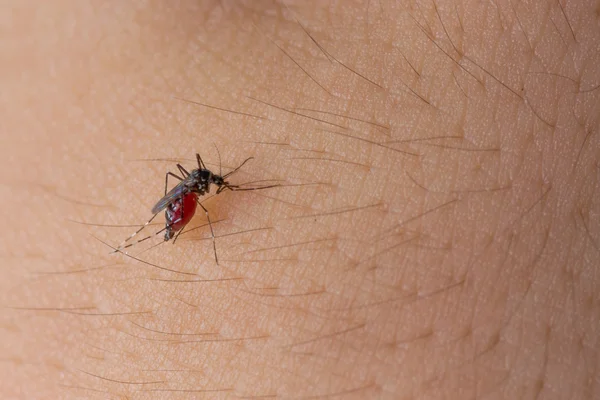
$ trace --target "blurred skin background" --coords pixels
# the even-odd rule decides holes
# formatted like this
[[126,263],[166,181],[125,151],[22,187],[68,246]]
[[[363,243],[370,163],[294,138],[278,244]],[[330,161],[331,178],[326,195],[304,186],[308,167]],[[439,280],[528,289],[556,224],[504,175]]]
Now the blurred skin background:
[[[591,1],[447,1],[293,2],[249,1],[112,2],[104,1],[5,2],[0,9],[2,57],[0,176],[3,230],[0,246],[0,370],[2,399],[110,398],[119,399],[257,398],[430,399],[588,399],[600,397],[598,366],[600,231],[599,225],[600,3]],[[174,246],[155,237],[131,250],[140,261],[109,251],[150,218],[150,209],[164,192],[164,174],[179,163],[192,170],[197,151],[212,170],[227,172],[249,157],[255,157],[230,179],[234,183],[281,179],[283,187],[261,191],[223,193],[204,202],[213,220],[220,263],[216,266],[205,216],[200,211]],[[162,216],[141,233],[160,231]]]

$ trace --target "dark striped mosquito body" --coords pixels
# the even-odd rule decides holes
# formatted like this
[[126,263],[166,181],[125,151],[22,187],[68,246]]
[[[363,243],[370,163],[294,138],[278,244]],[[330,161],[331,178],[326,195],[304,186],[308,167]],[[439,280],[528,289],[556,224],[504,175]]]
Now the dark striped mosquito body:
[[[127,243],[146,227],[161,212],[165,209],[165,226],[158,234],[164,231],[164,242],[173,239],[173,244],[192,218],[196,210],[197,205],[201,207],[206,216],[212,237],[215,260],[218,265],[214,231],[208,211],[202,204],[199,198],[209,193],[212,185],[217,186],[216,195],[226,190],[237,191],[244,191],[271,188],[280,185],[271,185],[259,187],[242,187],[230,184],[227,179],[254,157],[247,158],[237,167],[225,175],[215,174],[206,167],[200,155],[196,154],[198,168],[189,172],[180,164],[176,164],[180,175],[168,171],[165,176],[165,195],[153,206],[151,211],[153,215],[144,225],[130,236],[116,248],[115,252],[121,252],[125,249],[150,238],[155,235],[149,236],[132,243]],[[179,180],[177,185],[167,192],[169,177]]]

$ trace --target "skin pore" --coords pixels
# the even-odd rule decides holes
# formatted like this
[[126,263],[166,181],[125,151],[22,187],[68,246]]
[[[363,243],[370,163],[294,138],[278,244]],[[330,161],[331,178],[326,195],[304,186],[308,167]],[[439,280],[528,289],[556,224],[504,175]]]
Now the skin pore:
[[[293,2],[130,2],[71,1],[40,3],[15,2],[0,12],[5,22],[4,48],[2,186],[5,226],[0,256],[2,398],[179,399],[203,398],[482,399],[587,399],[599,397],[600,259],[599,141],[600,91],[600,4],[590,1],[447,1]],[[282,187],[250,192],[224,192],[203,202],[213,222],[220,265],[215,264],[210,233],[201,209],[175,244],[160,243],[162,234],[131,248],[133,258],[109,252],[151,216],[149,210],[164,193],[164,174],[179,162],[190,171],[197,151],[214,172],[232,170],[248,157],[255,157],[229,179],[234,184],[280,182]],[[138,238],[163,228],[151,224]]]

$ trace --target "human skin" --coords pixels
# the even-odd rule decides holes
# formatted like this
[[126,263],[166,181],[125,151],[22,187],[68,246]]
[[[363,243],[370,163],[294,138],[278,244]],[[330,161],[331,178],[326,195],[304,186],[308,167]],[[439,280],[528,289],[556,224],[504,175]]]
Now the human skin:
[[[56,2],[16,3],[2,8],[3,48],[1,183],[4,227],[0,249],[1,365],[0,395],[4,399],[108,398],[123,399],[258,398],[429,399],[590,399],[599,397],[600,228],[599,173],[600,60],[599,5],[584,1],[300,2]],[[182,236],[172,245],[153,238],[128,250],[141,261],[109,251],[151,217],[149,211],[164,191],[164,174],[180,162],[188,169],[194,168],[197,151],[213,171],[228,171],[249,157],[255,157],[230,178],[231,182],[273,181],[281,187],[249,192],[225,192],[204,202],[213,221],[219,265],[215,261],[210,233],[200,208],[189,227],[202,227]],[[150,225],[134,241],[160,229],[160,225]]]

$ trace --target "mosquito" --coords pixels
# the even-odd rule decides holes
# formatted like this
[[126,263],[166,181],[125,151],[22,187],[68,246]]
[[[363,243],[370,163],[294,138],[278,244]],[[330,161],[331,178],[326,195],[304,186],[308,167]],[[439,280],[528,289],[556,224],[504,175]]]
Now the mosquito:
[[[180,163],[176,164],[181,176],[169,171],[165,176],[165,194],[153,207],[151,211],[153,215],[146,223],[118,246],[115,251],[120,252],[125,249],[150,238],[155,235],[146,237],[133,243],[126,244],[153,221],[160,212],[165,211],[165,227],[158,234],[164,231],[164,242],[172,239],[174,243],[195,214],[197,206],[201,207],[206,216],[212,237],[215,260],[218,266],[215,236],[208,211],[198,198],[210,193],[211,185],[217,186],[216,195],[226,190],[237,191],[243,191],[263,189],[280,186],[276,184],[257,187],[245,187],[230,184],[227,179],[254,157],[249,157],[237,167],[225,175],[214,173],[207,168],[198,152],[196,156],[198,168],[188,172]],[[167,192],[169,176],[180,181],[177,185]]]

